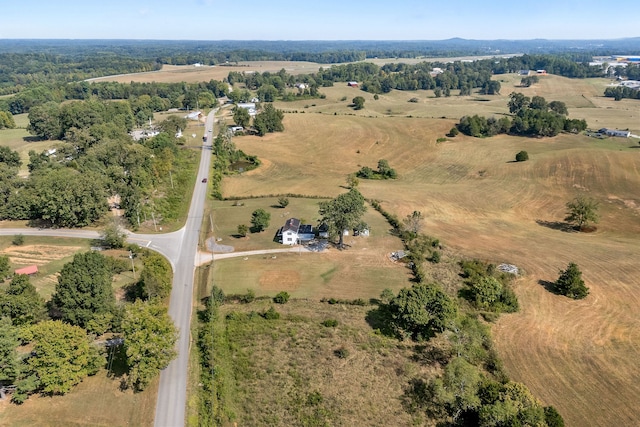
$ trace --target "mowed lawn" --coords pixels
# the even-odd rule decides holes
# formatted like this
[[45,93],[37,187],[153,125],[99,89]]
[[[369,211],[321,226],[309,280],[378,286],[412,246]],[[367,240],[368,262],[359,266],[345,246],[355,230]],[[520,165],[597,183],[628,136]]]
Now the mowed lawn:
[[[531,88],[516,88],[518,77],[495,76],[505,80],[499,97],[434,98],[427,92],[420,94],[418,104],[402,100],[416,94],[392,92],[376,101],[363,92],[344,87],[328,88],[327,99],[277,104],[292,113],[285,114],[285,132],[260,138],[247,136],[233,139],[239,148],[262,159],[262,167],[245,174],[224,179],[223,191],[226,196],[295,193],[332,197],[344,191],[345,176],[366,165],[373,167],[383,158],[398,172],[398,181],[361,181],[359,188],[366,197],[380,200],[384,208],[402,217],[417,209],[425,215],[425,232],[440,239],[444,246],[465,257],[517,264],[525,273],[515,286],[522,306],[520,313],[502,316],[493,329],[496,343],[511,378],[525,382],[544,403],[556,406],[570,425],[639,425],[640,415],[635,409],[640,391],[636,357],[640,343],[637,279],[640,269],[633,255],[640,252],[640,200],[637,189],[640,184],[640,151],[637,140],[611,138],[601,141],[577,134],[537,139],[501,136],[481,140],[462,136],[436,143],[457,121],[451,118],[467,114],[507,114],[508,93],[514,90],[568,103],[570,117],[586,118],[591,128],[610,127],[637,129],[639,121],[639,104],[628,101],[615,102],[601,96],[608,80],[571,80],[548,75]],[[599,201],[601,220],[595,233],[570,233],[558,230],[555,224],[564,220],[566,203],[579,194]],[[548,293],[539,281],[553,281],[570,261],[578,263],[591,294],[585,301],[574,301]],[[355,113],[341,97],[365,96],[365,109]],[[530,161],[523,163],[512,162],[517,151],[528,150]],[[255,276],[249,280],[259,286],[261,273],[242,273]],[[264,272],[268,263],[279,259],[255,260],[266,265],[257,269]],[[324,267],[311,275],[317,279]]]
[[[405,264],[392,262],[388,255],[392,252],[402,249],[402,241],[390,233],[390,228],[385,219],[372,208],[369,208],[363,219],[370,227],[370,237],[350,236],[345,237],[346,248],[342,251],[332,247],[321,253],[296,252],[249,256],[215,261],[214,283],[223,289],[225,293],[246,293],[250,288],[259,296],[273,296],[281,291],[286,291],[296,298],[310,298],[317,300],[324,298],[352,299],[361,298],[366,299],[377,298],[386,287],[395,291],[410,285],[410,271]],[[304,204],[305,200],[292,199],[292,203],[286,209],[294,214],[296,204]],[[273,243],[275,248],[282,248],[281,244]],[[277,227],[285,223],[282,218]],[[273,233],[269,232],[268,236],[274,236],[275,229]]]

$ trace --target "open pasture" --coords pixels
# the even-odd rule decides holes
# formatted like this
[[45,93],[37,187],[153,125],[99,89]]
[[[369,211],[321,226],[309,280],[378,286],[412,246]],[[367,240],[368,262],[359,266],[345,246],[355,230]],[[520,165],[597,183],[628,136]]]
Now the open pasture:
[[[426,216],[424,232],[440,239],[447,248],[465,257],[517,264],[525,273],[515,286],[522,306],[520,313],[502,316],[494,327],[495,342],[512,378],[526,383],[539,398],[559,409],[569,425],[634,425],[640,423],[637,407],[640,384],[636,360],[640,343],[637,283],[640,270],[633,256],[640,252],[640,200],[637,189],[640,184],[640,150],[636,140],[615,138],[599,140],[580,135],[563,135],[553,138],[530,139],[505,136],[483,139],[459,136],[442,143],[436,143],[457,121],[450,119],[431,119],[449,114],[433,114],[441,103],[475,105],[464,114],[487,114],[486,108],[505,113],[509,87],[503,82],[502,95],[487,102],[466,99],[424,98],[417,105],[404,101],[394,104],[403,116],[385,115],[386,105],[378,112],[376,101],[359,91],[349,92],[366,97],[365,109],[354,113],[341,98],[349,88],[331,88],[335,92],[305,109],[305,114],[295,113],[285,115],[285,132],[264,137],[236,137],[236,145],[247,153],[258,155],[264,164],[253,172],[224,179],[224,195],[252,195],[290,192],[334,196],[343,191],[344,177],[365,165],[374,167],[382,157],[398,172],[398,181],[361,181],[359,188],[366,197],[380,200],[384,208],[402,217],[418,209]],[[524,93],[566,102],[571,117],[586,118],[591,127],[637,128],[639,108],[631,102],[617,102],[602,98],[599,83],[545,76],[540,83]],[[565,215],[565,203],[581,193],[600,202],[601,220],[595,233],[577,233],[558,230]],[[555,280],[570,261],[578,263],[591,294],[585,301],[574,301],[549,293],[541,283]],[[531,160],[523,163],[513,162],[516,152],[527,149]],[[406,93],[391,93],[389,97],[408,97]],[[403,117],[410,107],[415,118]],[[580,87],[572,92],[574,82]]]

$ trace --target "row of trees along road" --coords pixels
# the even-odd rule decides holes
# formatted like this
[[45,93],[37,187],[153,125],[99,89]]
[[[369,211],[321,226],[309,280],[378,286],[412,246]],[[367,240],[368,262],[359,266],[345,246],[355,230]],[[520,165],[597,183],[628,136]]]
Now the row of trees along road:
[[[176,355],[174,348],[177,334],[162,298],[169,294],[171,283],[171,268],[163,257],[147,250],[131,247],[143,260],[144,267],[139,281],[130,285],[128,290],[129,300],[116,301],[112,284],[114,275],[128,269],[129,261],[113,258],[94,251],[76,254],[72,261],[62,266],[52,299],[45,303],[26,275],[14,275],[8,286],[0,291],[0,382],[17,386],[11,400],[21,404],[31,393],[64,394],[89,375],[94,375],[107,365],[107,353],[111,358],[121,347],[125,354],[127,372],[122,381],[134,390],[143,390]],[[122,344],[106,348],[95,342],[94,338],[106,332],[112,332],[124,339]],[[7,264],[5,257],[0,257],[0,268]]]

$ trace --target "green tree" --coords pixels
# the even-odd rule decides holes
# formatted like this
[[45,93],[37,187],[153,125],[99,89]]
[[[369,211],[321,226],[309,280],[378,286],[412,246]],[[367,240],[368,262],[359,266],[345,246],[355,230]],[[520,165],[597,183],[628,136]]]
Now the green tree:
[[160,254],[154,252],[150,252],[143,258],[143,269],[140,275],[140,281],[142,288],[142,296],[147,299],[156,298],[164,299],[170,295],[172,286],[172,270],[168,261]]
[[363,215],[366,211],[365,200],[361,193],[356,189],[351,189],[349,192],[341,194],[331,201],[324,201],[319,204],[320,223],[325,223],[329,228],[330,235],[339,236],[339,240],[338,247],[343,249],[344,245],[343,235],[345,230],[350,230],[359,224]]
[[567,215],[564,220],[575,225],[576,230],[582,230],[587,227],[591,223],[598,223],[599,219],[598,211],[599,205],[595,200],[583,196],[579,196],[566,204],[567,210]]
[[252,214],[251,222],[252,226],[251,231],[255,233],[264,231],[269,225],[270,219],[270,214],[263,209],[256,209]]
[[349,189],[353,189],[358,187],[359,183],[359,180],[357,174],[353,173],[352,173],[348,175],[347,174],[346,183]]
[[566,270],[560,271],[560,275],[554,284],[556,292],[574,299],[583,299],[589,294],[589,290],[582,279],[582,273],[574,262],[570,262]]
[[71,168],[64,167],[50,170],[46,173],[37,174],[32,177],[30,185],[31,192],[36,196],[34,206],[31,207],[35,216],[49,222],[52,226],[65,227],[80,227],[88,225],[102,216],[107,210],[107,196],[103,179],[96,173],[88,172],[81,173]]
[[124,247],[126,239],[126,234],[120,227],[116,220],[112,217],[108,221],[101,234],[101,237],[106,247],[115,249]]
[[0,293],[0,316],[5,316],[9,317],[14,325],[19,326],[33,324],[45,319],[47,315],[44,298],[39,294],[34,286],[30,283],[29,276],[21,274],[13,277],[8,287],[4,292]]
[[249,230],[248,231],[248,226],[244,224],[240,224],[237,228],[238,235],[242,237],[246,237],[247,234]]
[[568,111],[565,103],[560,101],[551,101],[548,105],[549,109],[554,112],[561,115],[568,115]]
[[[96,251],[75,254],[71,262],[64,265],[60,273],[56,287],[51,302],[54,315],[58,316],[66,322],[86,328],[95,333],[104,333],[109,327],[108,322],[115,306],[115,299],[112,284],[112,274],[109,264],[104,256]],[[97,320],[98,324],[94,324]]]
[[23,234],[18,234],[14,236],[12,240],[12,244],[16,246],[22,246],[24,243],[25,238]]
[[8,275],[10,270],[9,257],[6,255],[0,255],[0,283],[1,283],[6,279]]
[[60,139],[64,135],[62,128],[60,107],[56,102],[51,102],[42,105],[36,106],[30,109],[29,114],[29,123],[27,130],[32,134],[48,140]]
[[564,421],[562,417],[556,409],[556,408],[552,406],[548,406],[544,408],[545,421],[548,427],[564,427],[565,425]]
[[10,149],[9,147],[5,146],[0,146],[0,163],[4,163],[10,167],[19,168],[22,164],[19,153]]
[[514,114],[518,114],[522,110],[527,108],[532,100],[521,93],[513,92],[509,95],[510,99],[508,105],[510,113]]
[[482,378],[480,373],[477,368],[461,357],[456,357],[449,362],[445,368],[443,376],[433,381],[432,386],[434,393],[434,402],[445,410],[455,425],[459,422],[464,413],[476,411],[480,407],[481,403],[478,393],[479,386]]
[[233,119],[236,125],[244,128],[248,127],[249,123],[250,123],[251,117],[247,109],[240,107],[236,106],[234,109]]
[[281,110],[277,110],[272,104],[268,103],[263,106],[262,111],[255,116],[253,125],[259,136],[263,136],[267,133],[276,132],[280,132],[284,130],[284,126],[282,122],[284,114]]
[[523,150],[523,151],[518,152],[515,157],[516,162],[523,162],[528,160],[529,158],[529,157],[527,152]]
[[127,384],[136,390],[143,390],[153,378],[157,376],[177,355],[175,348],[178,333],[169,316],[166,307],[156,303],[138,300],[127,306],[122,323],[122,327],[128,367]]
[[361,96],[357,96],[352,99],[353,108],[356,110],[360,110],[364,108],[365,99]]
[[20,359],[16,350],[19,344],[19,336],[18,329],[14,326],[12,324],[11,320],[7,318],[0,318],[0,383],[6,383],[13,384],[20,375],[21,368]]
[[289,199],[285,197],[282,197],[278,199],[278,203],[281,208],[286,208],[289,204]]
[[444,330],[457,316],[457,305],[437,284],[421,284],[402,289],[389,305],[393,325],[400,334],[409,336],[415,339],[427,339]]
[[496,399],[483,404],[479,411],[480,426],[541,426],[545,425],[545,415],[543,406],[531,393],[525,385],[515,382],[509,382],[505,384],[498,386]]
[[13,116],[10,112],[6,111],[0,111],[0,129],[14,129],[16,126]]
[[285,291],[281,291],[273,298],[273,302],[279,304],[284,304],[288,301],[290,297],[289,293]]
[[31,327],[31,332],[35,343],[33,347],[32,356],[27,359],[28,370],[37,376],[39,388],[44,394],[65,394],[89,375],[95,374],[104,362],[104,357],[100,356],[96,347],[90,344],[86,332],[82,328],[57,321],[45,321]]

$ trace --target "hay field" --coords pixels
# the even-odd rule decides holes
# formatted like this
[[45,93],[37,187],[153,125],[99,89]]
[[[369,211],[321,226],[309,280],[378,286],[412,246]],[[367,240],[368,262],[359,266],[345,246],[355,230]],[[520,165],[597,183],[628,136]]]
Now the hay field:
[[330,64],[320,64],[311,62],[297,61],[242,61],[235,65],[226,65],[206,66],[196,67],[192,65],[163,65],[162,70],[142,73],[126,74],[89,79],[89,81],[113,81],[122,83],[139,82],[151,82],[170,83],[185,82],[190,83],[214,80],[222,80],[227,77],[230,72],[277,72],[284,69],[290,74],[308,74],[317,72],[320,67],[330,67]]
[[[224,195],[241,195],[288,192],[335,196],[343,191],[344,177],[364,165],[375,167],[377,160],[384,157],[399,174],[397,181],[361,181],[360,188],[366,197],[380,199],[384,208],[401,216],[419,209],[427,217],[425,232],[439,238],[447,248],[463,256],[516,264],[526,272],[515,287],[522,306],[520,313],[502,316],[493,329],[496,343],[511,378],[526,383],[541,400],[558,408],[570,426],[639,425],[640,415],[636,410],[640,388],[636,357],[640,343],[638,304],[640,297],[637,287],[640,268],[632,256],[640,252],[640,200],[637,189],[640,184],[640,153],[635,140],[617,139],[597,140],[578,135],[561,135],[555,138],[530,139],[501,136],[488,139],[477,139],[459,136],[445,143],[435,143],[456,121],[436,118],[447,103],[456,111],[473,104],[466,114],[486,114],[474,108],[506,112],[506,94],[488,102],[424,97],[418,105],[399,102],[378,108],[365,93],[365,110],[354,112],[340,99],[346,88],[332,88],[337,92],[307,108],[293,106],[304,112],[285,115],[286,132],[261,138],[243,137],[234,139],[240,149],[259,156],[264,165],[244,175],[224,179]],[[600,81],[578,81],[548,76],[539,85],[529,88],[528,96],[536,94],[567,103],[571,117],[587,117],[591,127],[637,128],[639,107],[631,102],[610,102],[600,96]],[[565,217],[565,203],[580,193],[599,200],[602,219],[595,234],[567,233],[553,227]],[[584,301],[572,301],[549,293],[538,281],[553,281],[570,260],[577,263],[592,294]],[[512,163],[516,152],[527,149],[531,160],[525,163]],[[388,108],[399,110],[398,116],[384,114]],[[404,118],[408,107],[417,118]],[[408,94],[392,93],[390,97],[404,98]],[[511,93],[505,81],[502,93]]]

